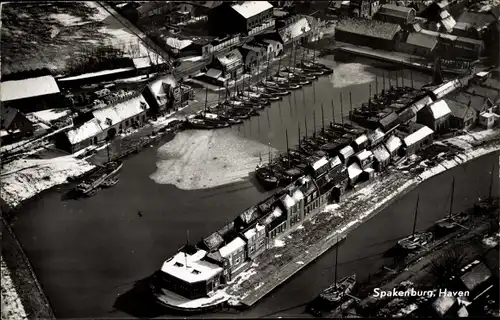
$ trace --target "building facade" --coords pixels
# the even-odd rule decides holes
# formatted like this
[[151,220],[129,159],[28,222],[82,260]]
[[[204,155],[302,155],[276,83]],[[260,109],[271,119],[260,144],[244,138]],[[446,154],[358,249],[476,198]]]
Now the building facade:
[[444,132],[448,130],[450,123],[451,111],[445,100],[438,100],[419,111],[417,115],[417,122],[425,125],[431,129],[436,132]]

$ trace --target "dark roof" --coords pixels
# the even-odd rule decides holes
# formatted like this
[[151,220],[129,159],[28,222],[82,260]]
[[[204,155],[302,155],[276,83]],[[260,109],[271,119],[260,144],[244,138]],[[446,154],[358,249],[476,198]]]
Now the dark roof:
[[409,120],[415,116],[416,115],[414,110],[410,106],[399,113],[399,118],[401,123],[403,123]]
[[398,125],[400,123],[398,115],[394,112],[392,112],[380,120],[379,123],[382,127],[382,129],[386,131],[391,129]]
[[383,4],[377,12],[377,14],[387,15],[390,16],[407,19],[409,18],[411,12],[414,11],[415,13],[415,9],[402,6],[400,6],[392,4]]
[[13,108],[1,106],[0,109],[0,121],[1,125],[0,128],[3,129],[8,130],[16,116],[19,112],[18,110]]
[[492,23],[494,23],[496,19],[495,19],[494,15],[485,12],[485,13],[476,12],[464,11],[457,20],[457,22],[462,22],[467,23],[472,26],[476,28],[481,28],[487,26]]
[[475,45],[482,46],[484,45],[484,42],[482,40],[474,39],[471,38],[458,36],[456,40],[456,42],[466,43]]
[[490,278],[492,274],[490,270],[486,266],[484,263],[480,263],[475,266],[469,271],[460,277],[463,283],[469,291],[474,290],[478,286],[486,281]]
[[467,92],[472,94],[481,96],[487,98],[489,98],[493,103],[499,96],[499,91],[498,89],[494,89],[479,85],[471,85],[467,90]]
[[[462,119],[465,117],[466,113],[469,108],[468,104],[466,104],[449,99],[443,99],[445,100],[451,110],[451,115],[456,118],[460,118]],[[475,110],[475,109],[471,107],[470,109]]]
[[409,34],[406,42],[409,44],[420,47],[429,48],[427,49],[433,50],[436,46],[438,42],[438,40],[436,37],[418,32],[414,32]]
[[250,225],[252,222],[256,220],[261,216],[259,210],[257,206],[255,206],[248,209],[241,214],[240,214],[238,218],[240,219],[242,223],[246,226]]
[[450,96],[449,99],[468,105],[469,101],[471,102],[471,107],[472,107],[477,111],[482,111],[485,104],[487,100],[487,98],[478,95],[474,95],[466,92],[460,92],[453,96]]
[[220,234],[216,232],[214,232],[214,233],[204,239],[203,238],[203,242],[209,251],[210,252],[217,250],[224,242],[224,240]]
[[239,61],[241,64],[243,57],[241,53],[238,49],[234,49],[222,55],[217,56],[217,60],[223,65],[229,65],[233,63]]
[[336,27],[336,30],[340,30],[345,32],[352,33],[360,35],[389,40],[392,40],[395,36],[401,29],[400,25],[391,23],[374,20],[354,18],[344,19],[340,20]]
[[234,222],[230,222],[230,223],[226,225],[217,232],[218,234],[224,238],[225,238],[230,235],[234,232]]

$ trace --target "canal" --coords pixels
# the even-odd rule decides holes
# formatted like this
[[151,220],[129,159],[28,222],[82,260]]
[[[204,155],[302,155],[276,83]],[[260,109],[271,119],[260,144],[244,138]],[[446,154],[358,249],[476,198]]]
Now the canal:
[[[64,188],[47,192],[40,199],[28,201],[15,219],[13,228],[23,246],[58,318],[97,318],[142,316],[139,311],[133,314],[115,301],[129,291],[137,281],[147,277],[161,266],[163,260],[174,254],[179,247],[188,241],[194,242],[218,229],[248,207],[265,198],[267,194],[260,191],[248,174],[268,149],[268,143],[275,150],[286,150],[286,131],[291,145],[296,144],[299,128],[304,135],[306,120],[309,134],[314,126],[314,114],[318,129],[322,122],[321,110],[323,105],[325,124],[333,119],[331,104],[333,99],[336,118],[340,117],[341,109],[339,97],[342,92],[345,117],[350,107],[349,96],[351,91],[353,108],[368,99],[370,82],[374,93],[376,76],[381,81],[384,70],[356,63],[336,65],[334,78],[322,77],[312,86],[296,91],[243,125],[219,131],[189,131],[181,133],[169,142],[160,143],[126,159],[118,184],[112,188],[103,190],[91,198],[76,200],[66,199]],[[487,196],[492,162],[498,167],[498,157],[490,155],[453,169],[426,182],[353,232],[339,249],[339,277],[354,271],[361,280],[384,264],[382,253],[394,244],[397,239],[411,233],[415,196],[420,191],[421,203],[418,227],[425,228],[438,218],[446,215],[449,199],[451,178],[455,175],[456,182],[455,211],[462,210],[471,206],[477,198]],[[301,316],[303,305],[333,281],[333,253],[327,253],[249,310],[240,315],[245,317],[264,316]],[[428,81],[429,77],[413,72],[412,77],[416,87]],[[406,83],[410,83],[410,72],[405,70]],[[495,180],[494,191],[498,194],[498,182]],[[238,169],[236,163],[244,163]]]

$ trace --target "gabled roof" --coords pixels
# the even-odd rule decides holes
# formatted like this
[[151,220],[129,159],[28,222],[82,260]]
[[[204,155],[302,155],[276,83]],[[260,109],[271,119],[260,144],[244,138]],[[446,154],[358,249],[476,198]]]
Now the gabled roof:
[[215,232],[204,239],[203,238],[203,242],[210,252],[211,252],[218,249],[224,242],[223,238],[221,237],[219,233]]
[[288,26],[279,30],[278,32],[284,43],[285,43],[303,35],[311,30],[311,26],[306,18],[300,18],[300,19]]
[[449,99],[456,101],[460,103],[468,105],[470,101],[471,107],[475,109],[476,111],[480,112],[484,109],[484,105],[485,105],[488,99],[484,97],[478,95],[474,95],[466,92],[459,92],[459,93],[453,96],[449,97]]
[[479,30],[495,22],[495,16],[489,13],[472,12],[470,11],[464,11],[456,21],[466,23]]
[[227,257],[239,249],[245,247],[246,243],[242,238],[238,236],[226,245],[220,248],[219,251],[222,257]]
[[451,111],[445,100],[439,100],[428,106],[435,120],[439,119],[451,113]]
[[343,19],[339,21],[336,27],[336,30],[339,30],[360,35],[372,37],[381,39],[392,40],[395,36],[401,29],[400,25],[392,23],[385,22],[374,20],[354,18],[350,18],[348,19]]
[[248,225],[252,223],[252,222],[256,220],[260,217],[260,213],[257,206],[254,206],[246,210],[241,214],[239,216],[240,220],[246,225]]
[[8,130],[10,127],[14,119],[19,112],[18,110],[13,108],[2,106],[0,106],[0,120],[1,124],[0,129],[3,129]]
[[239,61],[241,64],[243,57],[241,53],[238,49],[234,49],[229,52],[225,54],[217,56],[216,58],[223,66],[227,66],[231,64],[235,63]]
[[103,132],[103,131],[97,119],[94,118],[86,122],[82,125],[78,127],[73,128],[65,133],[70,143],[73,145],[94,137]]
[[393,4],[385,4],[381,6],[377,12],[378,15],[386,15],[399,18],[404,18],[402,19],[408,20],[412,11],[415,12],[415,9],[407,7],[395,5]]
[[386,130],[386,131],[391,129],[398,125],[400,122],[398,114],[394,112],[392,112],[386,116],[380,120],[379,119],[379,123],[382,127],[382,129]]
[[396,151],[402,146],[402,142],[400,138],[394,135],[393,135],[386,140],[388,141],[385,141],[384,145],[389,152],[392,153]]
[[269,2],[265,1],[246,1],[241,4],[235,4],[230,7],[234,10],[244,18],[247,19],[259,14],[265,11],[273,8],[273,7]]
[[382,145],[380,145],[372,150],[374,158],[379,162],[383,162],[388,160],[389,158],[390,160],[390,155],[386,148]]
[[19,80],[14,80],[1,82],[0,91],[1,101],[4,102],[41,96],[60,93],[59,88],[53,76],[49,75],[43,76]]
[[96,110],[92,112],[95,118],[98,120],[101,127],[104,130],[109,127],[116,124],[127,120],[148,110],[149,106],[141,95],[130,99],[126,100],[104,108]]
[[403,139],[404,142],[407,147],[413,145],[418,142],[421,141],[434,133],[434,131],[428,127],[426,126],[422,126],[421,128],[414,132],[409,135]]
[[480,263],[475,266],[469,271],[460,277],[467,290],[471,291],[475,289],[480,285],[489,279],[492,275],[491,271],[488,269],[484,263]]
[[479,85],[473,85],[468,88],[467,92],[487,98],[488,98],[493,102],[497,100],[500,95],[500,89],[494,89]]
[[463,119],[466,115],[468,110],[476,110],[473,108],[468,106],[468,104],[461,103],[450,99],[445,99],[451,111],[451,115],[456,118],[460,118]]
[[426,48],[432,51],[436,46],[438,42],[437,38],[431,35],[426,34],[418,32],[414,32],[409,34],[407,39],[407,43],[414,46]]

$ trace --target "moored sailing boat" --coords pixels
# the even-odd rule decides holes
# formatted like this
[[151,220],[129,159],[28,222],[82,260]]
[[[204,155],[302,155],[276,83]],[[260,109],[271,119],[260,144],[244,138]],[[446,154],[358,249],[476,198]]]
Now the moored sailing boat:
[[451,198],[450,203],[449,212],[448,216],[444,218],[437,221],[436,222],[436,226],[442,229],[448,230],[457,227],[468,219],[468,214],[465,212],[461,212],[453,214],[452,212],[453,206],[454,192],[455,180],[453,177],[452,185]]
[[[112,186],[118,182],[116,176],[122,168],[123,164],[121,161],[112,161],[101,167],[95,172],[87,179],[76,187],[75,190],[82,195],[89,196],[93,195],[98,188],[104,185],[108,187]],[[112,180],[108,184],[107,180]],[[117,182],[113,184],[114,180]]]
[[431,241],[433,236],[431,232],[415,233],[418,210],[419,200],[419,194],[417,198],[416,208],[414,218],[413,230],[411,235],[400,240],[397,243],[399,247],[405,250],[410,250],[408,251],[414,250],[425,245]]
[[334,283],[330,286],[321,292],[317,298],[312,303],[308,305],[307,310],[308,311],[316,315],[321,315],[321,312],[316,306],[320,308],[322,303],[330,307],[337,305],[347,296],[351,293],[356,283],[356,274],[351,275],[343,278],[337,281],[338,259],[338,248],[341,242],[345,240],[345,235],[343,237],[337,240],[335,255],[334,279]]

